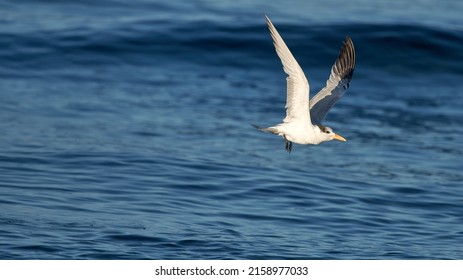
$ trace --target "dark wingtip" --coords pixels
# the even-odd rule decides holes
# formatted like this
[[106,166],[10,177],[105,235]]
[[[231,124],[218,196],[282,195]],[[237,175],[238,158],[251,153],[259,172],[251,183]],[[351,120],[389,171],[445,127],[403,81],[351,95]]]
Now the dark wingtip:
[[345,41],[344,41],[337,59],[336,62],[336,69],[339,75],[343,78],[347,78],[351,79],[354,71],[356,58],[355,57],[355,48],[352,39],[348,36],[346,36]]

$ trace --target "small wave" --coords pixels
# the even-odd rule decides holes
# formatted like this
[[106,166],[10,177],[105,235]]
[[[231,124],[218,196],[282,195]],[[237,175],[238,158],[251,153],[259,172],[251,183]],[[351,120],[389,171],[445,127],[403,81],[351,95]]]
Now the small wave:
[[[0,62],[17,68],[34,66],[43,68],[61,66],[68,64],[87,65],[105,63],[144,63],[160,65],[166,63],[205,63],[244,67],[251,63],[261,65],[275,54],[264,24],[254,25],[228,25],[221,23],[206,21],[170,23],[146,20],[117,26],[111,29],[99,29],[76,28],[51,32],[17,33],[0,33],[0,43],[3,47],[0,53]],[[345,35],[352,36],[358,52],[358,63],[360,67],[381,70],[398,71],[403,74],[408,71],[461,73],[461,62],[463,58],[463,35],[453,30],[439,29],[425,26],[394,24],[364,24],[307,26],[282,24],[278,27],[293,51],[303,63],[316,67],[333,60]]]

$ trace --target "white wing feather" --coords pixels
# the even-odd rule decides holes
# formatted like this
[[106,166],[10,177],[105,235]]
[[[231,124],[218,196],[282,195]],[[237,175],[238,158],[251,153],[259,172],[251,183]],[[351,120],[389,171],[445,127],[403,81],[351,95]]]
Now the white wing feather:
[[286,112],[286,116],[283,121],[284,123],[295,122],[302,122],[305,124],[311,124],[309,109],[309,84],[301,68],[286,45],[284,41],[268,17],[266,15],[267,22],[276,51],[283,65],[284,72],[288,75],[287,79],[287,91]]

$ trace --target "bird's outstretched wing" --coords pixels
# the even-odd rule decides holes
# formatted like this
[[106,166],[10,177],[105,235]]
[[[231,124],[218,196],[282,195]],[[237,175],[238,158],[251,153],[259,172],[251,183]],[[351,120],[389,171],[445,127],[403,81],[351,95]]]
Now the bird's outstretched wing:
[[352,41],[348,36],[346,39],[342,47],[338,57],[335,63],[332,67],[330,76],[326,83],[326,86],[317,93],[310,101],[310,111],[311,119],[314,124],[321,124],[330,109],[344,94],[347,90],[350,82],[352,78],[355,66],[355,49]]
[[310,124],[309,103],[309,84],[301,68],[286,45],[284,41],[268,17],[266,16],[267,23],[273,40],[276,51],[283,65],[284,72],[288,75],[287,79],[287,91],[286,112],[286,116],[283,121],[284,123],[293,122],[302,122]]

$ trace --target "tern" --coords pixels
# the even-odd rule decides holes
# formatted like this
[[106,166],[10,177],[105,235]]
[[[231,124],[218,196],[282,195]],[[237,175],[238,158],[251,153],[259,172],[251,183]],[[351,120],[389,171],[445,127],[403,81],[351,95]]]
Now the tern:
[[339,99],[344,95],[348,88],[353,75],[355,64],[355,50],[351,38],[347,36],[342,46],[336,61],[332,67],[330,76],[326,83],[326,86],[322,89],[309,101],[309,93],[310,89],[308,81],[303,71],[280,35],[268,17],[265,15],[276,52],[282,63],[284,71],[287,75],[287,86],[286,115],[282,123],[269,127],[261,127],[253,125],[258,130],[278,135],[283,137],[285,141],[285,148],[290,154],[293,143],[302,144],[310,144],[317,145],[323,142],[332,140],[347,141],[343,137],[333,132],[331,128],[322,124],[328,112]]

